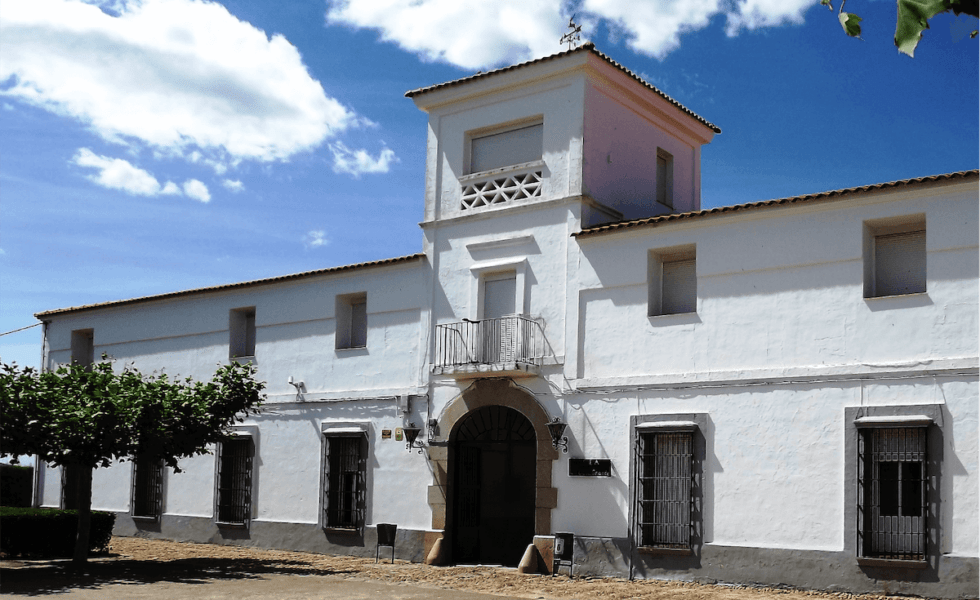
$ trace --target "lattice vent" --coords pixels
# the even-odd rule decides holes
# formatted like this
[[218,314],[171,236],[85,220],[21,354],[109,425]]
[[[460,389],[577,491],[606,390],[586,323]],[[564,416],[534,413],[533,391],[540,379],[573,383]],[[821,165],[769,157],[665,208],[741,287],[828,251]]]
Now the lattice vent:
[[523,173],[505,175],[471,183],[464,186],[462,194],[461,210],[505,203],[512,201],[540,197],[541,193],[542,171],[532,171]]

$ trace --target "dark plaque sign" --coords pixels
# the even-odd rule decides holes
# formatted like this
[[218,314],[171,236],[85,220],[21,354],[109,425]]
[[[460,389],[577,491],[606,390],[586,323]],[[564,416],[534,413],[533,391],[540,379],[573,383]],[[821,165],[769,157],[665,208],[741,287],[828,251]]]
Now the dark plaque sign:
[[611,477],[611,459],[595,459],[571,458],[568,462],[569,476],[580,477]]

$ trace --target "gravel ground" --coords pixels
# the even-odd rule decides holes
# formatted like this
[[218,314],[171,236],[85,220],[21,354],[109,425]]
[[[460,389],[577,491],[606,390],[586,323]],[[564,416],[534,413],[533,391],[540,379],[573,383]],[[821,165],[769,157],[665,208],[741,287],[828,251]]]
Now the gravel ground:
[[474,600],[492,595],[513,598],[550,599],[754,600],[838,600],[842,598],[880,599],[886,596],[861,596],[792,590],[656,581],[628,581],[623,579],[550,577],[539,575],[523,575],[512,569],[479,566],[435,567],[401,561],[374,564],[373,559],[131,538],[113,538],[109,556],[93,558],[84,574],[70,572],[67,561],[3,560],[0,564],[0,591],[6,597],[70,592],[70,597],[87,598],[241,598],[258,596],[283,600],[295,598],[416,598]]

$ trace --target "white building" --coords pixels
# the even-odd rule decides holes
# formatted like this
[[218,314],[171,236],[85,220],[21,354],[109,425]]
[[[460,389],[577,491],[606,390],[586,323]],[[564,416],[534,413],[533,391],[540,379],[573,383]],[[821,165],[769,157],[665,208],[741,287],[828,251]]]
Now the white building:
[[[978,594],[978,171],[964,172],[700,211],[700,148],[720,130],[588,45],[569,52],[407,93],[429,117],[422,254],[255,281],[45,312],[45,367],[105,354],[138,367],[206,379],[224,361],[251,360],[269,387],[266,407],[213,455],[184,460],[181,474],[129,463],[95,471],[93,508],[118,512],[117,534],[371,556],[378,522],[398,524],[397,557],[435,563],[517,563],[533,542],[549,568],[554,532],[574,532],[576,573],[775,584],[959,598]],[[49,466],[38,479],[40,504],[62,504],[61,473]],[[567,455],[554,445],[547,425],[557,418],[566,424]],[[421,453],[401,438],[411,423],[421,427]]]

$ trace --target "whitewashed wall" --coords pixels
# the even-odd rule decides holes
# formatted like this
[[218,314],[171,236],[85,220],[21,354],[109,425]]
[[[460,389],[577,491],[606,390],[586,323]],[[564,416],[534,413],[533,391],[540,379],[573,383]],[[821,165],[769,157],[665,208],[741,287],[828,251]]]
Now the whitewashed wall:
[[[394,395],[421,394],[410,418],[422,423],[426,409],[421,327],[429,264],[423,259],[405,263],[308,277],[298,280],[199,294],[132,305],[96,309],[54,317],[48,328],[48,368],[70,360],[71,330],[93,328],[96,357],[106,352],[121,365],[132,363],[144,373],[161,370],[171,374],[209,380],[218,365],[229,363],[229,310],[252,306],[256,309],[256,359],[259,378],[267,382],[268,400],[260,415],[248,421],[259,426],[253,480],[253,519],[258,520],[315,523],[318,518],[321,421],[357,421],[369,427],[372,465],[368,482],[383,481],[384,493],[369,492],[369,519],[392,520],[396,515],[404,525],[424,528],[429,516],[424,503],[409,505],[408,498],[424,498],[428,464],[417,455],[410,456],[402,442],[380,440],[381,430],[404,425]],[[214,513],[215,456],[205,455],[181,460],[182,473],[166,472],[164,514],[210,518]],[[361,349],[335,349],[335,296],[362,292],[367,292],[368,347]],[[132,464],[126,462],[94,471],[93,508],[128,511]],[[60,504],[60,470],[47,468],[42,483],[42,504]],[[290,376],[306,385],[301,397],[287,381]]]

